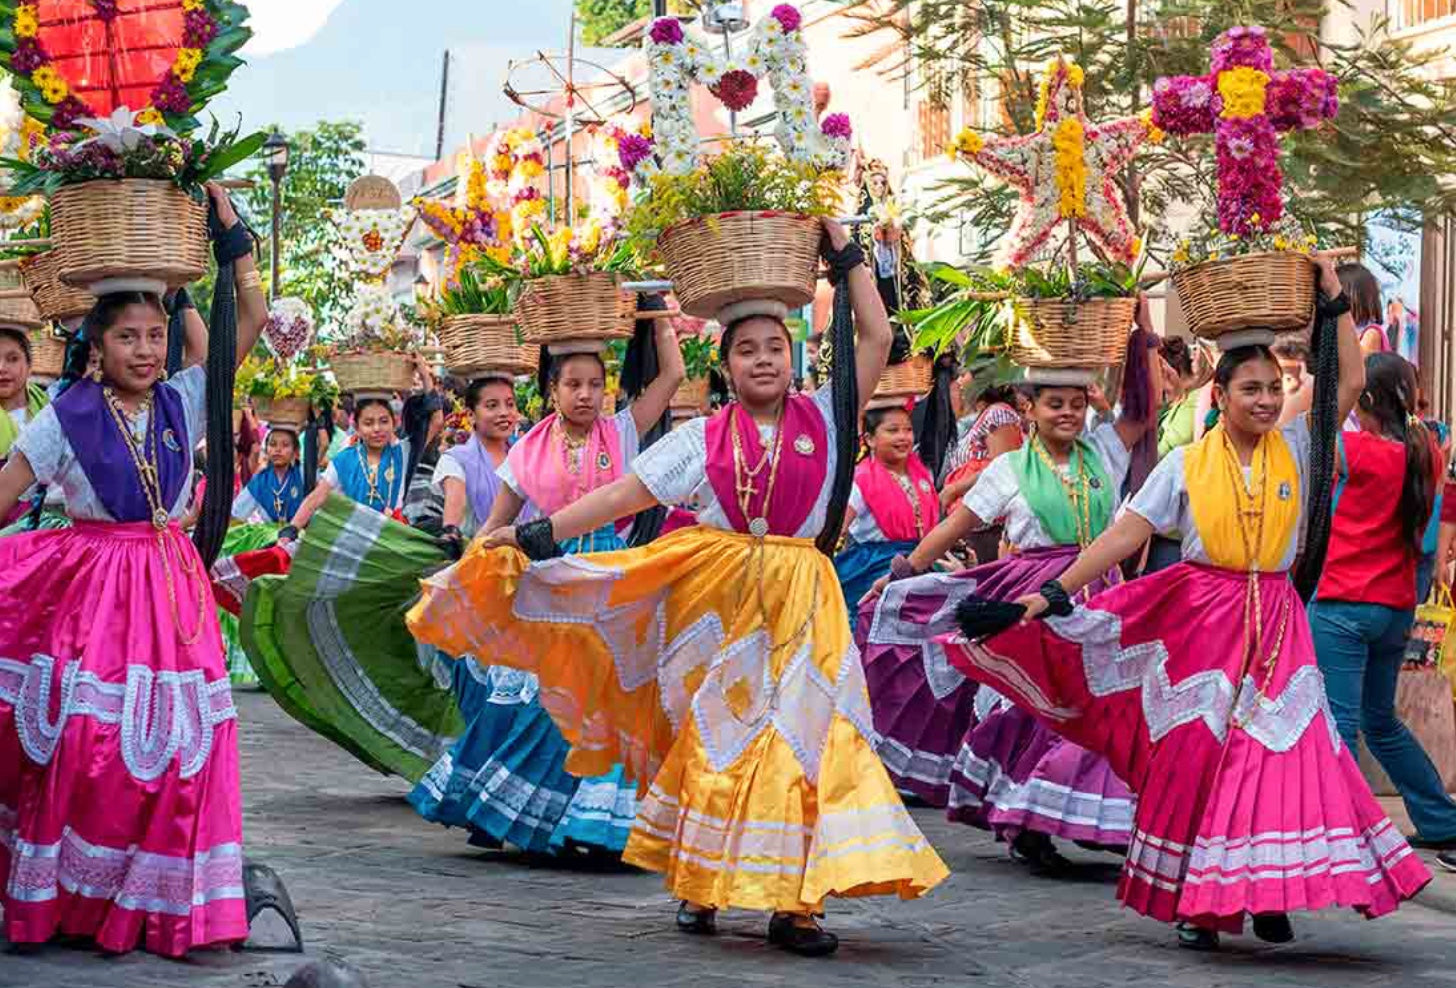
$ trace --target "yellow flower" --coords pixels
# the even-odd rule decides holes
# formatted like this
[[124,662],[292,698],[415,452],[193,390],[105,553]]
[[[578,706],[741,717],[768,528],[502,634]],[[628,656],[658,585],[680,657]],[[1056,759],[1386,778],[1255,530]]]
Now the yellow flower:
[[1081,88],[1085,82],[1085,75],[1082,67],[1074,63],[1068,63],[1068,71],[1067,75],[1069,83],[1076,88]]
[[201,50],[193,48],[184,48],[178,51],[173,68],[173,72],[184,84],[191,82],[202,59],[203,55]]
[[1142,111],[1139,117],[1147,133],[1147,140],[1154,144],[1161,144],[1166,136],[1165,131],[1155,125],[1152,120],[1153,114],[1151,107]]
[[16,37],[23,38],[34,37],[38,30],[38,19],[35,6],[27,4],[16,7],[13,25],[13,31]]
[[984,139],[973,130],[966,128],[959,132],[947,148],[948,155],[953,158],[959,155],[973,155],[981,151],[984,146]]
[[33,148],[45,139],[45,128],[43,124],[26,114],[21,125],[19,156],[22,160],[29,161]]
[[142,125],[163,125],[165,121],[161,113],[155,107],[149,106],[136,115],[136,122]]
[[58,104],[69,95],[68,85],[58,77],[54,82],[41,88],[44,99],[49,103]]
[[544,173],[544,167],[540,161],[534,158],[528,158],[522,160],[516,168],[516,173],[522,178],[528,180],[538,177]]
[[59,77],[54,69],[49,66],[42,66],[34,70],[31,76],[31,81],[37,88],[42,89],[59,81]]
[[1190,257],[1187,243],[1185,242],[1177,247],[1171,255],[1171,259],[1174,263],[1181,264],[1187,263]]
[[1289,241],[1281,235],[1276,234],[1273,239],[1273,244],[1276,250],[1287,250],[1290,246]]
[[182,8],[187,11],[202,10],[205,5],[204,0],[182,0]]
[[1067,117],[1059,122],[1053,135],[1054,158],[1056,170],[1055,177],[1059,193],[1059,215],[1064,218],[1082,217],[1086,215],[1086,184],[1085,137],[1084,128],[1077,117]]
[[1270,78],[1265,72],[1246,66],[1240,66],[1220,73],[1217,80],[1218,90],[1223,101],[1222,118],[1235,119],[1249,118],[1261,115],[1265,112],[1266,91]]
[[509,173],[513,163],[513,158],[508,154],[502,153],[494,156],[491,161],[491,170],[496,173]]

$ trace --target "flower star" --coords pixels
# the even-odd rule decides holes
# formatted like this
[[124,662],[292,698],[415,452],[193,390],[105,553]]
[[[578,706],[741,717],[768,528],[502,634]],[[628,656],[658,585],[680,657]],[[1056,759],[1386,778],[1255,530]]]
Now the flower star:
[[174,137],[175,133],[164,125],[153,123],[137,124],[135,112],[123,105],[117,108],[106,118],[90,117],[77,118],[77,123],[94,132],[95,136],[80,143],[77,148],[93,143],[99,143],[114,152],[121,153],[135,149],[143,138]]

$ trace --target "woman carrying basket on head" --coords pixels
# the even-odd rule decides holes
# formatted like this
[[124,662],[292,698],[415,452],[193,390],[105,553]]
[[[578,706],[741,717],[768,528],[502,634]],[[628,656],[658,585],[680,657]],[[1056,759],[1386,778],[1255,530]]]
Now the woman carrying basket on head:
[[[810,396],[791,395],[791,343],[782,303],[743,302],[723,312],[723,354],[738,398],[710,419],[689,420],[635,460],[629,474],[538,521],[492,533],[453,567],[428,580],[409,622],[418,637],[452,653],[493,654],[539,675],[542,702],[573,747],[566,768],[586,776],[622,761],[645,789],[623,860],[665,874],[685,933],[712,933],[717,908],[771,910],[770,941],[798,953],[823,955],[838,943],[812,919],[830,895],[921,894],[947,873],[906,812],[872,749],[868,702],[832,563],[811,541],[828,530],[831,550],[843,505],[830,504],[839,463],[847,469],[861,403],[849,401],[853,387],[868,397],[885,365],[892,332],[862,254],[839,225],[825,221],[827,257],[836,280],[846,282],[859,328],[856,361],[840,360],[835,385]],[[655,505],[696,501],[699,521],[641,549],[559,558],[557,543]]]

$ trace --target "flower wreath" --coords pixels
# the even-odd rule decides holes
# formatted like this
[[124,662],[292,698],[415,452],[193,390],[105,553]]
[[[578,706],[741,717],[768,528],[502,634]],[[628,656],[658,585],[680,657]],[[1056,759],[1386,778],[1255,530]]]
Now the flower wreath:
[[[689,88],[692,81],[701,82],[733,112],[744,110],[755,100],[760,82],[767,77],[773,89],[778,122],[774,133],[790,160],[831,169],[843,168],[849,157],[851,132],[847,116],[831,113],[817,126],[805,47],[800,29],[802,18],[797,8],[782,3],[754,26],[744,53],[727,58],[686,34],[679,20],[669,17],[654,21],[643,43],[650,66],[653,140],[662,170],[683,175],[697,166],[699,139],[690,109]],[[623,161],[634,160],[637,170],[652,170],[652,157],[624,150]]]
[[393,263],[416,216],[416,209],[412,204],[396,209],[361,209],[328,214],[335,223],[337,234],[334,253],[349,270],[365,278],[378,279],[386,275]]
[[[180,35],[173,59],[157,81],[137,119],[142,124],[164,124],[177,131],[193,130],[198,123],[194,115],[206,102],[222,92],[231,73],[243,63],[235,54],[252,34],[246,26],[247,8],[230,0],[164,0],[143,11],[162,13],[180,8],[182,14]],[[107,117],[114,106],[95,106],[72,88],[43,43],[42,28],[71,25],[71,19],[41,22],[35,0],[14,5],[8,32],[0,32],[0,62],[12,75],[26,113],[37,120],[62,130],[72,127],[80,117]],[[121,10],[116,0],[86,0],[95,18],[104,24],[109,39],[113,20],[135,12]]]

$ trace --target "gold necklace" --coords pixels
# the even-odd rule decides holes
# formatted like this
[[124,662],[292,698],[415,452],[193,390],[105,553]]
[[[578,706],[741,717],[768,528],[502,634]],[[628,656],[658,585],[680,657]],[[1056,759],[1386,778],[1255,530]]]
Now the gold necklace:
[[1093,540],[1090,521],[1091,486],[1085,459],[1080,448],[1074,443],[1072,452],[1069,456],[1069,468],[1075,464],[1073,477],[1067,477],[1051,457],[1041,438],[1038,434],[1032,438],[1032,447],[1041,460],[1058,480],[1072,510],[1075,534],[1079,547],[1086,548]]
[[909,501],[913,511],[917,538],[924,538],[925,532],[920,499],[908,475],[903,475],[893,471],[889,471],[900,487],[902,491]]
[[581,474],[583,453],[589,442],[590,433],[585,437],[580,438],[574,437],[565,427],[559,412],[555,424],[555,429],[562,444],[563,465],[567,472],[573,475]]
[[383,496],[378,489],[377,484],[378,476],[383,463],[385,451],[381,450],[379,462],[371,472],[369,465],[369,457],[367,447],[360,446],[360,455],[364,477],[367,485],[366,498],[366,505],[371,506],[373,501],[379,501],[381,511],[388,507]]
[[198,605],[194,631],[189,635],[183,631],[168,543],[169,514],[163,503],[164,497],[156,464],[155,448],[152,439],[157,425],[151,417],[153,392],[149,391],[138,410],[138,416],[144,411],[148,414],[145,436],[139,442],[129,426],[131,420],[109,385],[103,388],[103,396],[114,423],[123,436],[149,508],[161,558],[174,626],[184,647],[190,647],[200,639],[204,629],[206,595],[198,578],[199,568],[190,566],[185,550],[181,552],[180,568],[196,585]]
[[[738,427],[736,415],[730,415],[729,421],[733,452],[735,492],[741,513],[748,522],[749,534],[761,539],[769,533],[769,525],[766,515],[769,510],[774,489],[780,460],[783,408],[781,404],[775,423],[773,436],[757,468],[750,472],[745,462],[742,438]],[[750,516],[750,501],[758,491],[752,483],[765,464],[769,464],[769,476],[764,498],[761,504],[763,514],[756,517]]]

